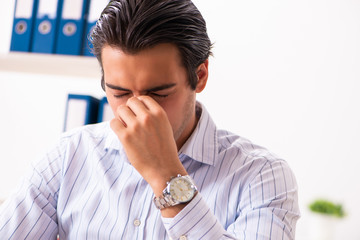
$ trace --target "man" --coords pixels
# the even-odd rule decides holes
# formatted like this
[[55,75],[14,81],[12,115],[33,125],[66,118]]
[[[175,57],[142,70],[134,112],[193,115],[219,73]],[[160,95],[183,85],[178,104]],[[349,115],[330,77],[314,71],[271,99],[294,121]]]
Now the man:
[[266,150],[240,137],[217,128],[203,105],[196,101],[196,95],[205,88],[208,77],[208,58],[211,53],[211,44],[206,32],[205,22],[197,9],[190,0],[117,0],[110,2],[103,12],[92,34],[94,51],[102,68],[102,85],[115,116],[111,122],[87,126],[64,134],[58,145],[37,164],[18,192],[5,204],[0,216],[0,236],[4,239],[55,239],[59,233],[60,239],[264,239],[294,239],[296,222],[299,216],[296,181],[287,164]]

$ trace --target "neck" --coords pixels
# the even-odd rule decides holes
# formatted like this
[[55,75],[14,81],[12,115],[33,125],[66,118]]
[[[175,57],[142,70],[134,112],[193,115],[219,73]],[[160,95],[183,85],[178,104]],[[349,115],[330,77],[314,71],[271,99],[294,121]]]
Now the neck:
[[180,150],[185,143],[189,138],[195,129],[197,125],[201,115],[201,112],[199,115],[197,111],[196,112],[196,107],[194,107],[194,112],[193,110],[192,116],[189,120],[188,124],[184,128],[181,134],[177,139],[176,142],[178,150]]

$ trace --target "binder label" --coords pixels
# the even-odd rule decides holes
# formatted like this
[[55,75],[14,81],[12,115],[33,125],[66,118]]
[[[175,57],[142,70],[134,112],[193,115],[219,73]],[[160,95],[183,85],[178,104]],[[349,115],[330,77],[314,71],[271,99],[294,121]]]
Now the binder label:
[[110,121],[114,118],[114,114],[109,104],[105,104],[103,111],[103,116],[101,117],[103,117],[102,121]]
[[62,19],[67,19],[80,20],[82,17],[82,12],[84,1],[85,0],[64,0],[63,4]]
[[87,102],[86,100],[76,99],[70,99],[68,102],[68,106],[65,125],[66,130],[72,129],[83,125],[86,124],[86,119],[87,111],[86,113],[87,107]]
[[98,20],[100,16],[101,13],[106,6],[109,2],[109,0],[100,0],[98,1],[91,1],[91,5],[90,7],[88,21],[90,22],[94,22]]
[[43,1],[39,1],[38,16],[38,18],[41,18],[45,16],[47,14],[50,19],[55,19],[56,17],[57,12],[58,0],[41,0]]
[[17,0],[15,15],[16,18],[22,18],[29,19],[32,17],[32,13],[33,9],[34,0]]

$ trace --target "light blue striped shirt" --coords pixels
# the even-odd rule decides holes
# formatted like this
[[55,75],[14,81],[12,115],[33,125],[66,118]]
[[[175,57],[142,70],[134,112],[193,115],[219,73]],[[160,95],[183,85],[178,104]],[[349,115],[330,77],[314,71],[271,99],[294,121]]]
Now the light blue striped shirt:
[[200,120],[197,127],[179,152],[179,158],[198,187],[199,193],[175,218],[162,218],[160,212],[154,205],[152,200],[154,196],[152,189],[128,161],[121,144],[107,122],[83,127],[64,134],[59,143],[40,161],[33,165],[33,169],[16,193],[3,204],[0,213],[0,239],[56,239],[57,234],[62,239],[191,239],[294,239],[296,222],[299,217],[297,194],[297,185],[293,174],[286,162],[263,148],[253,144],[249,141],[226,131],[218,130],[204,107],[198,104],[202,108]]

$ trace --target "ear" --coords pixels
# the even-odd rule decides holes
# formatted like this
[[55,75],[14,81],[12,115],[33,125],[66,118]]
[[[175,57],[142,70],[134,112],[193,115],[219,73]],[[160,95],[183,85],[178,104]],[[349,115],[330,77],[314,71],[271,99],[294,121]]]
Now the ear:
[[198,93],[202,92],[206,85],[208,77],[208,59],[203,62],[203,63],[199,65],[196,72],[197,76],[197,85],[195,91],[197,93]]

